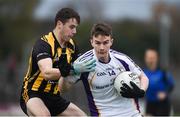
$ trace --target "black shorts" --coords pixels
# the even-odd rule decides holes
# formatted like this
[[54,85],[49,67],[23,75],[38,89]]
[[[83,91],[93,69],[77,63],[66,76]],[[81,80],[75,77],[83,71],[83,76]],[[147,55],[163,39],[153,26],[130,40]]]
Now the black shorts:
[[170,114],[171,107],[170,102],[169,100],[164,100],[166,101],[152,102],[147,102],[146,107],[146,113],[151,115],[154,116],[169,116]]
[[[51,116],[56,116],[64,111],[69,106],[70,102],[64,99],[59,95],[55,95],[46,93],[40,93],[36,91],[28,91],[27,95],[30,97],[28,99],[35,97],[39,97],[41,100],[42,98],[42,100],[50,112]],[[25,99],[24,101],[23,96],[21,92],[20,103],[20,105],[24,113],[27,115],[27,109]]]

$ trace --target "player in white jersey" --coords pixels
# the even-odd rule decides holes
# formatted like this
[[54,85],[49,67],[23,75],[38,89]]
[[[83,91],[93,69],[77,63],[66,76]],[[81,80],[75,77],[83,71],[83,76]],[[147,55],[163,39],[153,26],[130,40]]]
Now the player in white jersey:
[[[94,48],[81,56],[74,62],[73,66],[76,71],[74,72],[78,73],[83,69],[88,69],[87,66],[84,66],[85,63],[93,60],[94,58],[96,61],[96,66],[91,66],[88,68],[95,71],[81,73],[80,77],[69,77],[59,79],[63,81],[64,83],[60,85],[61,89],[66,83],[64,82],[77,82],[78,80],[82,80],[87,94],[91,116],[142,116],[139,109],[138,98],[143,97],[148,86],[148,78],[144,74],[142,70],[126,55],[116,51],[110,49],[113,43],[111,27],[109,25],[101,23],[103,24],[97,24],[92,28],[91,35],[91,44]],[[135,84],[131,84],[133,88],[131,88],[127,85],[123,83],[122,93],[121,91],[122,96],[118,95],[113,85],[114,84],[114,80],[121,71],[131,71],[139,75],[141,83],[141,88],[138,88]]]

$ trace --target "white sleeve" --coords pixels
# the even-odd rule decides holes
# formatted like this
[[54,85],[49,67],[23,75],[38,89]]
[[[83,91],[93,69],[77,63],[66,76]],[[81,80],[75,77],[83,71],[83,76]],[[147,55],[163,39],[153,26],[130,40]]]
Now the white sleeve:
[[141,75],[143,72],[141,68],[129,57],[128,56],[124,56],[127,58],[124,59],[125,61],[129,66],[130,71],[131,71],[137,74],[137,75]]

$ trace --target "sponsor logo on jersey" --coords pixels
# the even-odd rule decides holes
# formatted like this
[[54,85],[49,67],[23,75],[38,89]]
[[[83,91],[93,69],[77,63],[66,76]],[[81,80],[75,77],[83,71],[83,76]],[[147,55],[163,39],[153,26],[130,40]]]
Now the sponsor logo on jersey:
[[108,84],[103,86],[96,86],[96,89],[103,89],[111,86],[115,83],[110,83],[112,84]]
[[53,84],[58,84],[58,81],[48,80],[48,83]]
[[98,71],[97,76],[101,76],[108,75],[104,72],[99,72]]

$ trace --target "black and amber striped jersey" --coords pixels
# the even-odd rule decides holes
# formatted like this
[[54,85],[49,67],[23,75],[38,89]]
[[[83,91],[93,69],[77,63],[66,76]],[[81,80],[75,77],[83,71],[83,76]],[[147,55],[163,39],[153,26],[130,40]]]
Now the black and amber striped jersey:
[[39,60],[47,58],[51,58],[53,62],[53,67],[56,68],[58,67],[58,60],[62,53],[66,53],[67,55],[67,61],[68,63],[72,63],[77,57],[78,55],[78,51],[77,47],[74,42],[71,38],[67,44],[66,48],[61,48],[61,47],[58,42],[53,33],[54,32],[51,32],[47,35],[45,35],[41,37],[41,38],[37,40],[32,50],[31,55],[29,60],[29,64],[27,73],[25,77],[24,78],[23,86],[23,90],[27,91],[31,90],[41,92],[46,92],[52,94],[59,94],[58,81],[59,80],[45,80],[42,75],[37,63]]

